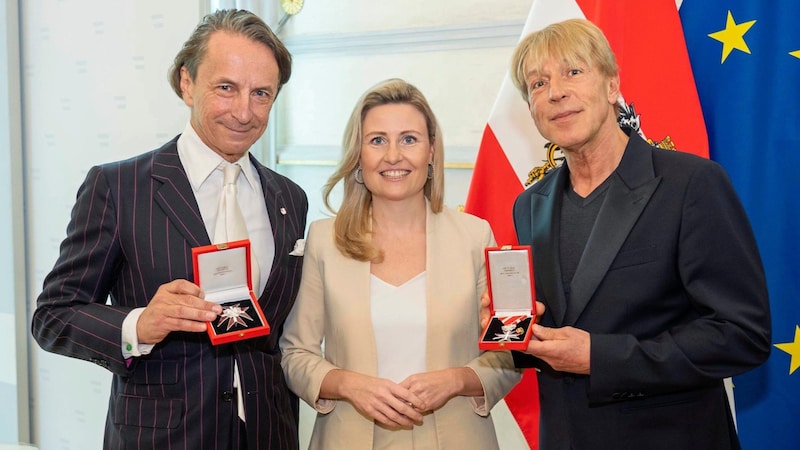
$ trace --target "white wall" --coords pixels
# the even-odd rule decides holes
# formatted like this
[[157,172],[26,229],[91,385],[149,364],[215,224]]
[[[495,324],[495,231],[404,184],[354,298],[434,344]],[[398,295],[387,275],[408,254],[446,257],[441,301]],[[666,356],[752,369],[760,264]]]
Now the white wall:
[[[339,145],[344,124],[356,99],[367,87],[387,77],[403,77],[417,85],[427,96],[442,124],[446,149],[446,203],[453,208],[464,203],[475,156],[483,129],[532,0],[349,0],[343,1],[307,0],[303,10],[287,22],[281,34],[294,56],[293,77],[280,95],[271,124],[279,170],[302,184],[311,200],[310,221],[323,216],[320,189],[340,155]],[[91,165],[131,156],[156,147],[183,129],[188,110],[169,88],[165,75],[173,57],[196,23],[206,3],[196,0],[146,0],[128,1],[88,0],[26,0],[21,7],[24,124],[29,305],[33,305],[43,279],[57,257],[77,188]],[[33,344],[31,370],[33,440],[43,449],[100,449],[111,374],[91,364],[43,352]],[[504,449],[526,448],[502,405],[494,411]],[[314,412],[304,406],[300,436],[307,441]]]
[[29,441],[28,411],[27,344],[27,320],[25,302],[15,299],[25,300],[25,287],[24,252],[24,238],[21,142],[19,76],[19,35],[17,2],[0,0],[0,98],[0,213],[0,249],[0,362],[0,403],[0,442]]
[[278,141],[281,151],[279,161],[291,161],[280,169],[301,181],[309,194],[311,202],[310,220],[324,213],[319,194],[322,184],[334,167],[322,165],[339,160],[341,135],[352,107],[363,91],[380,80],[391,77],[402,77],[418,86],[427,97],[443,127],[446,162],[446,203],[451,207],[457,207],[465,202],[472,166],[485,124],[531,4],[531,0],[448,0],[444,1],[410,0],[373,1],[369,0],[350,0],[345,2],[307,1],[302,11],[287,22],[282,34],[294,57],[293,75],[280,100]]
[[[168,86],[166,74],[172,59],[197,22],[199,15],[199,0],[147,0],[127,1],[87,0],[26,0],[21,6],[24,129],[26,181],[30,304],[34,304],[43,280],[55,261],[78,187],[90,166],[131,156],[155,148],[182,130],[188,116],[186,107]],[[110,381],[110,373],[92,364],[44,352],[32,343],[31,357],[32,416],[34,441],[42,449],[83,450],[101,448]]]

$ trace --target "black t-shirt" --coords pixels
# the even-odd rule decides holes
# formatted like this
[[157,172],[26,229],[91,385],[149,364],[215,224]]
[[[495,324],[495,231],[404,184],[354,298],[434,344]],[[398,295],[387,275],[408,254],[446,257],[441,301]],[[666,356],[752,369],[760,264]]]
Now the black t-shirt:
[[614,177],[615,173],[610,176],[586,197],[582,197],[574,191],[571,185],[564,191],[561,213],[559,243],[562,280],[567,301],[570,296],[570,285],[599,212]]

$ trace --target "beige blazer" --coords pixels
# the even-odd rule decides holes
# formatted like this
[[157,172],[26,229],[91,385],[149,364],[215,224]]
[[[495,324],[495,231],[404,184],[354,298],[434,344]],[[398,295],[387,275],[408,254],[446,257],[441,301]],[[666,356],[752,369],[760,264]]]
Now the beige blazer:
[[[372,449],[374,421],[364,417],[346,401],[318,400],[322,380],[331,369],[340,368],[375,376],[377,372],[377,357],[370,311],[370,264],[344,257],[335,246],[333,238],[333,219],[322,219],[311,224],[306,243],[301,285],[295,305],[286,322],[280,345],[283,352],[282,365],[289,387],[318,412],[310,444],[310,449]],[[455,397],[434,413],[436,440],[440,449],[496,449],[497,441],[489,411],[520,379],[508,352],[479,352],[478,345],[480,332],[479,315],[479,299],[486,286],[484,248],[495,243],[488,223],[476,217],[445,208],[441,213],[435,214],[428,208],[426,277],[427,281],[427,333],[426,362],[428,371],[466,365],[476,371],[486,394],[483,398]]]

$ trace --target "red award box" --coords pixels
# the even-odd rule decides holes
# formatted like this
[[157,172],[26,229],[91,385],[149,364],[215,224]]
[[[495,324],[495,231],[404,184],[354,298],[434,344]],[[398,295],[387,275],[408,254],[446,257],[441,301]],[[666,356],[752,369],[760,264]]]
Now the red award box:
[[530,246],[514,246],[506,245],[499,247],[489,247],[485,249],[488,292],[491,300],[490,306],[491,318],[483,332],[479,345],[480,350],[525,350],[531,337],[531,326],[535,320],[535,289],[532,266],[532,250]]
[[217,345],[270,334],[270,327],[254,294],[252,287],[251,274],[250,241],[246,239],[237,241],[192,248],[195,283],[205,292],[205,300],[217,303],[223,307],[223,311],[216,320],[207,323],[207,331],[212,343]]

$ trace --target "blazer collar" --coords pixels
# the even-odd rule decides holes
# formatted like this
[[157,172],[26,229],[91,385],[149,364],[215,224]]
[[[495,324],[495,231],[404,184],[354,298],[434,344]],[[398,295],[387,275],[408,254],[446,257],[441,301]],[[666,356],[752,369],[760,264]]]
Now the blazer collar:
[[304,226],[294,222],[299,220],[303,215],[291,210],[298,203],[287,197],[276,174],[256,160],[254,156],[250,155],[250,161],[258,172],[260,185],[264,195],[275,247],[275,257],[273,261],[273,268],[280,260],[279,255],[288,255],[294,248],[296,236],[296,230],[303,230]]
[[652,158],[652,148],[637,133],[630,133],[630,138],[621,161],[613,176],[617,178],[612,182],[588,240],[586,246],[571,283],[570,298],[563,321],[564,324],[574,324],[594,294],[633,227],[661,181],[660,177],[655,176]]
[[564,192],[569,186],[569,169],[566,164],[531,188],[529,217],[521,217],[516,225],[530,228],[535,273],[539,275],[536,279],[537,297],[544,299],[555,326],[575,324],[610,267],[630,231],[660,182],[654,173],[651,147],[635,133],[630,133],[630,138],[621,161],[613,175],[616,179],[609,188],[584,252],[585,257],[581,259],[571,284],[569,306],[566,301],[561,275],[559,239],[561,228],[560,217]]
[[[154,197],[156,202],[191,246],[210,245],[210,241],[192,189],[177,152],[177,136],[154,153],[152,176],[156,185],[154,189]],[[293,230],[302,229],[301,225],[289,222],[299,220],[300,216],[289,209],[295,204],[287,200],[275,174],[256,160],[253,156],[249,154],[250,162],[258,172],[260,185],[263,192],[273,234],[276,255],[290,254],[296,241],[287,238],[295,235]],[[277,256],[274,261],[278,262]]]
[[154,183],[153,195],[156,203],[192,247],[206,245],[211,243],[203,222],[196,199],[177,152],[177,136],[154,153],[153,159],[152,176]]
[[[532,240],[534,273],[539,275],[534,280],[537,291],[537,298],[543,299],[546,303],[549,315],[553,318],[555,325],[560,325],[565,314],[566,304],[560,268],[559,250],[559,242],[558,238],[560,230],[561,199],[569,176],[569,172],[564,165],[551,176],[547,177],[536,184],[535,189],[531,192],[529,216],[523,219],[529,221]],[[554,218],[549,220],[542,218]]]

